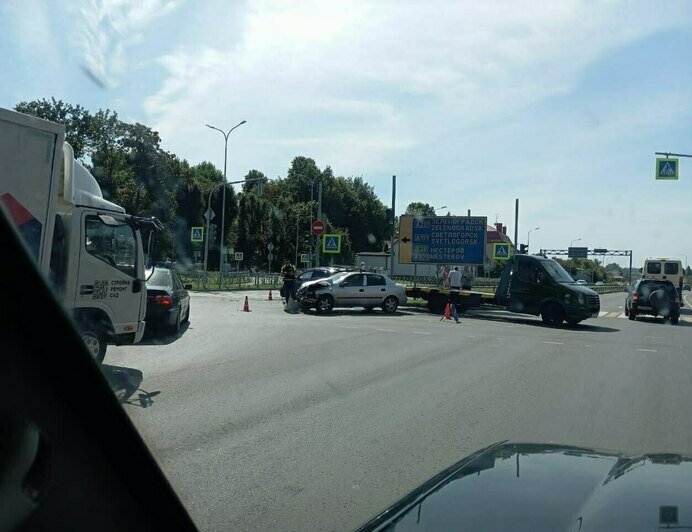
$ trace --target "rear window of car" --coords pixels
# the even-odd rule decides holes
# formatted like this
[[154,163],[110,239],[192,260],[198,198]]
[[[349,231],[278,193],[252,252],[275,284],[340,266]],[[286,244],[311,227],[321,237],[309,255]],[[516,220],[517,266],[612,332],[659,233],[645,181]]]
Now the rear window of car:
[[664,268],[664,273],[668,275],[677,275],[678,273],[678,266],[680,266],[676,263],[665,263]]
[[156,286],[169,286],[169,273],[164,270],[155,270],[151,278],[147,281],[147,285]]
[[333,274],[329,273],[331,272],[320,270],[314,270],[312,273],[312,278],[315,279],[320,278],[324,278],[328,277]]
[[370,286],[384,286],[386,285],[386,281],[384,277],[380,275],[368,275],[367,278],[367,285]]
[[647,265],[647,273],[650,274],[660,274],[661,272],[661,263],[659,262],[649,262]]

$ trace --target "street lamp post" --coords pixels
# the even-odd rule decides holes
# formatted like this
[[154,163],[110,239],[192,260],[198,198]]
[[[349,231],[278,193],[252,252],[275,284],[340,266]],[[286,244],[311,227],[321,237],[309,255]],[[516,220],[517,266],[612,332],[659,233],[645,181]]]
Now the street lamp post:
[[447,208],[447,206],[443,206],[438,208],[433,208],[434,212],[439,211],[437,210],[442,210]]
[[528,231],[527,240],[527,253],[530,253],[530,236],[531,232],[535,231],[540,229],[540,227],[537,227]]
[[681,253],[680,255],[685,258],[685,270],[687,270],[688,266],[688,256],[684,254]]
[[579,239],[576,239],[572,241],[571,240],[570,247],[572,247],[575,241],[576,242],[583,240],[581,239],[583,238],[577,238]]
[[220,237],[221,240],[220,245],[219,270],[219,285],[221,285],[221,281],[223,270],[223,256],[224,242],[225,220],[226,183],[227,181],[227,151],[228,137],[233,130],[246,123],[247,121],[243,120],[227,132],[213,126],[206,124],[208,128],[219,131],[223,135],[225,140],[224,159],[223,189],[222,198],[222,217]]

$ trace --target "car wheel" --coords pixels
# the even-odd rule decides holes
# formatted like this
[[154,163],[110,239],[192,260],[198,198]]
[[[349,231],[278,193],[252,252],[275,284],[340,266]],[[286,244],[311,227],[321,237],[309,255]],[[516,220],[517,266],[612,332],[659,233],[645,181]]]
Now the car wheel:
[[179,308],[176,318],[175,322],[170,328],[171,333],[175,334],[179,334],[181,329],[181,315],[180,310]]
[[394,296],[389,296],[385,298],[382,304],[382,308],[385,313],[395,313],[397,309],[399,304],[398,299]]
[[670,317],[671,323],[671,324],[676,325],[678,324],[679,320],[679,315],[673,315]]
[[99,363],[103,362],[106,352],[107,345],[104,336],[96,330],[92,328],[89,328],[81,332],[81,337],[87,349],[94,359]]
[[547,303],[543,308],[541,314],[542,321],[546,323],[561,324],[564,320],[564,312],[561,306],[555,303]]
[[575,326],[579,324],[582,320],[578,319],[569,319],[568,321],[567,319],[567,324],[571,326]]
[[332,296],[326,294],[319,297],[316,308],[318,312],[330,313],[334,307],[334,300]]
[[368,312],[372,311],[374,308],[374,306],[370,305],[366,306],[364,306],[364,309]]
[[629,320],[633,321],[636,319],[636,315],[635,311],[630,309],[628,315]]

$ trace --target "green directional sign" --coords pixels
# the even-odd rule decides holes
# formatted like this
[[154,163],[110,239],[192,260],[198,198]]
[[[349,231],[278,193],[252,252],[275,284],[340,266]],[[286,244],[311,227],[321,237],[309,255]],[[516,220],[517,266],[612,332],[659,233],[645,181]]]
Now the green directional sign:
[[493,260],[505,260],[510,258],[510,243],[494,243],[493,246]]
[[191,230],[191,241],[194,242],[203,242],[204,238],[204,228],[202,227],[192,227]]
[[323,234],[323,245],[322,249],[323,253],[328,253],[339,254],[341,249],[342,234]]
[[678,158],[656,158],[656,180],[678,180],[679,160]]

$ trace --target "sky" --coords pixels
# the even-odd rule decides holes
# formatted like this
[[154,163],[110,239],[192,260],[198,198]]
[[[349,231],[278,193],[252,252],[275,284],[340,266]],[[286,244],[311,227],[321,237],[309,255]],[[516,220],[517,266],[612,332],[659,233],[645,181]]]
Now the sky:
[[633,249],[635,267],[652,255],[692,259],[692,159],[681,159],[679,182],[655,181],[655,151],[692,153],[692,1],[500,1],[353,1],[93,0],[83,1],[5,0],[0,3],[0,107],[10,108],[20,101],[54,97],[91,109],[111,108],[125,121],[139,121],[160,132],[163,147],[194,164],[207,160],[223,167],[223,137],[203,125],[208,123],[226,130],[247,119],[229,138],[228,179],[240,179],[253,167],[273,178],[285,175],[292,159],[299,155],[313,158],[321,169],[329,165],[337,176],[363,176],[385,203],[391,203],[391,175],[397,175],[397,215],[412,201],[426,202],[458,216],[470,213],[506,224],[513,236],[515,198],[520,199],[519,242],[526,242],[528,229],[541,228],[531,233],[531,250],[567,248],[571,242],[591,248]]

